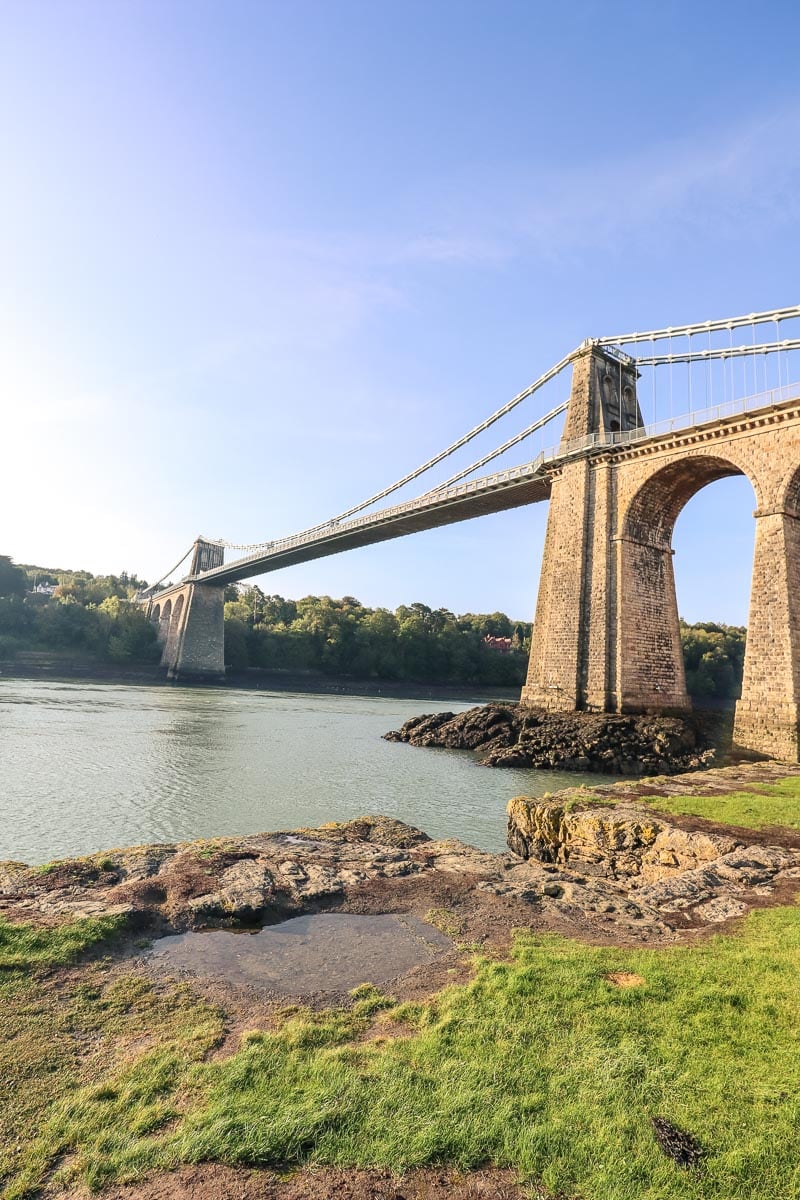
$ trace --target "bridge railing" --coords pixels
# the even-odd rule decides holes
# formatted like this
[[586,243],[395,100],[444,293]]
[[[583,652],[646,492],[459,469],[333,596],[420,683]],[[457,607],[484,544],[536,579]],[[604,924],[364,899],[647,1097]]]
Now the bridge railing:
[[800,386],[795,383],[729,401],[700,410],[696,410],[626,431],[589,434],[577,439],[571,439],[554,452],[547,452],[548,461],[573,455],[595,447],[624,445],[675,432],[680,432],[705,424],[769,407],[798,397]]
[[443,499],[456,499],[474,492],[487,490],[524,478],[537,475],[547,459],[547,455],[542,451],[533,462],[520,465],[495,474],[446,488],[434,489],[416,498],[365,516],[346,521],[333,521],[312,531],[276,540],[267,544],[257,552],[237,561],[243,564],[260,559],[267,554],[273,554],[360,528],[379,524],[408,513],[440,504]]

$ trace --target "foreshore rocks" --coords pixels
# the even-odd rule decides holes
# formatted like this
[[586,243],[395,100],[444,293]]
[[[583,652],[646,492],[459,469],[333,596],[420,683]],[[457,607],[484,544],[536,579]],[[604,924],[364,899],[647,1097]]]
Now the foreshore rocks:
[[800,831],[795,846],[768,844],[712,828],[685,829],[638,803],[615,804],[609,799],[584,798],[564,792],[559,796],[539,798],[517,797],[508,804],[507,840],[510,847],[525,859],[557,864],[564,869],[620,887],[628,901],[647,911],[655,909],[666,919],[668,913],[688,924],[698,922],[713,923],[743,914],[756,897],[772,895],[777,882],[800,881]]
[[723,833],[683,830],[659,818],[643,806],[630,803],[615,805],[603,800],[582,800],[573,796],[565,800],[554,797],[535,798],[519,797],[512,799],[508,805],[507,840],[511,849],[525,859],[534,858],[545,862],[567,864],[590,875],[628,881],[635,878],[647,882],[663,879],[718,859],[741,847],[742,841]]
[[479,751],[481,764],[494,767],[526,767],[632,775],[660,775],[708,767],[716,755],[696,721],[689,717],[602,714],[579,712],[554,713],[517,704],[488,704],[456,714],[449,712],[423,715],[409,720],[398,730],[384,734],[386,740],[421,746]]
[[0,863],[0,914],[5,920],[53,926],[88,917],[120,915],[130,929],[159,934],[205,928],[273,923],[298,914],[338,911],[356,913],[413,912],[425,921],[438,911],[468,944],[507,944],[511,929],[527,927],[620,944],[669,943],[698,928],[715,926],[756,906],[792,902],[800,884],[800,830],[735,830],[693,817],[670,817],[658,811],[658,797],[682,791],[721,795],[800,773],[800,767],[763,763],[687,776],[604,785],[589,792],[576,788],[542,798],[517,797],[508,805],[508,841],[513,853],[487,853],[453,839],[436,839],[398,820],[377,816],[305,829],[183,843],[133,847],[34,867],[12,862]]

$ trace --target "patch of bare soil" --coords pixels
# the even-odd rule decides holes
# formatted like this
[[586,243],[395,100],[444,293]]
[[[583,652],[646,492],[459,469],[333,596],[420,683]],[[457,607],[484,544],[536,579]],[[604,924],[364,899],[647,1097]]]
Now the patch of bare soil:
[[[513,1171],[488,1168],[462,1173],[451,1169],[433,1168],[417,1169],[401,1176],[382,1169],[350,1170],[325,1168],[300,1171],[285,1179],[272,1173],[207,1163],[152,1177],[142,1182],[102,1192],[103,1200],[523,1200],[527,1197],[539,1197],[543,1200],[546,1194],[540,1189],[523,1189]],[[88,1200],[88,1194],[72,1193],[52,1196],[50,1200]]]
[[624,989],[640,986],[645,984],[646,980],[641,976],[632,972],[621,971],[617,972],[611,972],[603,977],[615,986]]

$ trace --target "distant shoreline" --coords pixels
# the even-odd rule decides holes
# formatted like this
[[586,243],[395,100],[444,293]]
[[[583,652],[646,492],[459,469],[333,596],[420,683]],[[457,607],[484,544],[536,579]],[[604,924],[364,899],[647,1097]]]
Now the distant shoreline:
[[493,688],[481,685],[429,684],[404,681],[325,676],[307,672],[273,671],[255,668],[237,672],[229,672],[224,681],[213,683],[183,681],[175,683],[166,679],[163,667],[140,665],[127,667],[111,664],[63,660],[43,655],[40,661],[17,660],[0,663],[0,682],[7,680],[30,680],[84,682],[101,682],[134,686],[194,687],[216,687],[228,690],[255,690],[397,698],[486,702],[493,700],[517,702],[520,688]]

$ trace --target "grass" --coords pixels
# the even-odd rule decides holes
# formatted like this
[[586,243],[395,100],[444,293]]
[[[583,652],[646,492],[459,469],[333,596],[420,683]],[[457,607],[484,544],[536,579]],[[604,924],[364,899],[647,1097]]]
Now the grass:
[[726,795],[653,797],[644,801],[660,811],[695,815],[719,822],[757,829],[773,826],[800,828],[800,776],[788,777],[773,784],[751,785],[749,790]]
[[[399,1005],[367,985],[357,990],[352,1008],[314,1012],[288,1007],[276,1031],[250,1033],[235,1054],[217,1061],[207,1057],[221,1036],[222,1015],[184,988],[159,992],[143,979],[93,966],[62,972],[58,990],[45,973],[107,935],[96,921],[46,935],[2,926],[0,996],[3,1008],[0,1078],[12,1087],[0,1111],[8,1200],[31,1195],[54,1162],[63,1187],[82,1181],[95,1189],[154,1169],[211,1159],[234,1164],[328,1164],[403,1168],[446,1160],[464,1169],[491,1161],[581,1200],[744,1200],[756,1196],[793,1200],[800,1196],[797,1129],[800,1116],[800,1014],[796,1000],[800,962],[800,908],[784,907],[752,913],[738,933],[668,950],[625,950],[590,947],[555,936],[518,935],[510,962],[478,960],[473,982],[448,989],[426,1002]],[[665,1159],[655,1143],[650,1118],[662,1116],[698,1138],[708,1152],[703,1172],[686,1172]],[[409,1037],[360,1040],[384,1020],[413,1030]],[[623,990],[605,978],[616,971],[642,976],[643,984]]]
[[[5,1183],[4,1198],[32,1194],[54,1157],[42,1134],[43,1120],[51,1119],[94,1078],[110,1079],[124,1071],[129,1055],[139,1058],[137,1047],[152,1040],[167,1052],[189,1061],[193,1047],[202,1042],[198,1058],[221,1036],[222,1016],[180,988],[159,995],[145,980],[133,974],[109,976],[108,963],[97,957],[68,973],[66,982],[60,968],[74,964],[89,951],[97,953],[128,927],[123,917],[82,920],[52,930],[0,921],[0,1182]],[[152,1098],[144,1100],[139,1120],[153,1105]]]
[[99,918],[91,918],[52,928],[11,924],[0,917],[0,973],[5,973],[14,968],[30,968],[36,966],[60,966],[73,962],[83,953],[116,936],[127,927],[126,918],[118,916],[108,916]]

